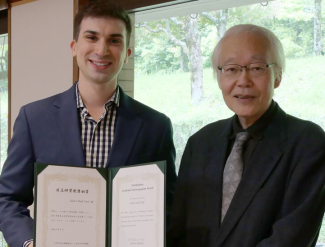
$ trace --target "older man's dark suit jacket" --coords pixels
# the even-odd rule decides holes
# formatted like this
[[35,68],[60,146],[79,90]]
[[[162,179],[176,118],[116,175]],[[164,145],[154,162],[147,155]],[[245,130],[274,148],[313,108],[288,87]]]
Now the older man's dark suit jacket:
[[[85,166],[85,155],[82,149],[79,118],[76,102],[75,85],[67,91],[43,100],[32,103],[22,107],[15,123],[13,136],[8,149],[8,157],[4,165],[0,179],[0,229],[3,233],[10,247],[21,247],[25,241],[33,238],[33,221],[29,216],[29,211],[26,207],[33,203],[34,167],[34,162],[75,166]],[[170,120],[164,115],[136,101],[124,94],[121,89],[120,94],[120,101],[114,139],[108,162],[108,167],[123,166],[161,160],[167,160],[167,210],[171,203],[176,177],[174,164],[175,152],[172,137],[172,129]]]
[[242,179],[223,222],[220,224],[221,210],[223,169],[226,161],[226,152],[229,140],[228,136],[231,131],[231,119],[222,120],[208,125],[192,136],[188,141],[182,160],[175,194],[171,220],[172,225],[167,235],[168,247],[281,247],[304,247],[315,246],[323,217],[325,200],[325,135],[323,130],[315,124],[292,117],[277,107],[276,113],[247,164]]

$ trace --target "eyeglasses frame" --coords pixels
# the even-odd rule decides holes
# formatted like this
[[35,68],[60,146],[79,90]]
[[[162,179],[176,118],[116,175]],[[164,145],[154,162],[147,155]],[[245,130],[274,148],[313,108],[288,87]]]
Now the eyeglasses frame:
[[[240,75],[243,70],[243,68],[246,68],[246,71],[249,71],[248,66],[252,64],[256,64],[257,63],[252,63],[245,66],[243,66],[236,64],[228,64],[221,67],[219,66],[217,67],[219,71],[220,70],[222,73],[223,75],[224,73],[223,67],[226,66],[231,65],[235,65],[241,67],[240,73],[237,75]],[[261,64],[265,64],[267,68],[269,68],[275,65],[276,65],[276,63],[268,64],[262,63],[258,63]],[[263,73],[264,74],[266,71]]]

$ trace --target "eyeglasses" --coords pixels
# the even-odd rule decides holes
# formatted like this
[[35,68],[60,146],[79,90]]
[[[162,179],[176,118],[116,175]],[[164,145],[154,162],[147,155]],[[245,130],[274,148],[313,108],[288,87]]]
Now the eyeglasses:
[[270,67],[277,64],[273,63],[274,64],[257,63],[253,63],[245,66],[234,64],[225,65],[221,67],[218,67],[218,70],[221,70],[224,75],[229,78],[235,78],[239,76],[243,70],[243,68],[246,68],[247,71],[250,75],[255,76],[266,74],[265,73],[268,67]]

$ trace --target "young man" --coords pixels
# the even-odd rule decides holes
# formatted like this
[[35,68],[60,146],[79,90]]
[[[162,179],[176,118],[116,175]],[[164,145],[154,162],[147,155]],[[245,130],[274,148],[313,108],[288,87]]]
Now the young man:
[[295,118],[285,113],[273,99],[274,90],[280,86],[282,75],[285,65],[284,52],[280,41],[272,32],[264,28],[252,25],[239,25],[230,28],[216,46],[212,58],[213,67],[226,105],[236,114],[231,118],[222,120],[208,125],[190,137],[182,158],[171,218],[171,229],[167,235],[168,247],[289,247],[315,247],[324,213],[325,201],[325,133],[320,127],[313,123]]
[[33,203],[34,169],[34,162],[75,166],[104,167],[112,167],[130,165],[161,160],[167,160],[167,210],[171,203],[176,177],[174,164],[175,150],[172,138],[172,129],[170,120],[164,115],[128,97],[118,85],[117,77],[124,63],[128,61],[131,51],[129,47],[130,34],[132,29],[130,20],[125,11],[113,3],[103,2],[92,2],[80,10],[74,20],[74,39],[71,43],[72,54],[76,57],[79,68],[79,81],[67,91],[43,100],[22,107],[15,123],[13,136],[8,149],[8,157],[4,165],[0,179],[0,229],[10,247],[32,246],[33,230],[33,221],[30,217],[27,207]]

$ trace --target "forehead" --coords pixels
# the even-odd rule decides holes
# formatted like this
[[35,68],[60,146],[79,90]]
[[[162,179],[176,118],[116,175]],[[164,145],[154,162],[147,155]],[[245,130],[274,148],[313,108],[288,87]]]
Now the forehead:
[[272,51],[271,46],[269,40],[265,37],[261,35],[245,33],[239,33],[237,34],[229,35],[223,39],[221,45],[221,49],[219,63],[222,65],[229,63],[233,63],[244,64],[256,62],[263,62],[268,63],[271,58],[272,60]]
[[100,34],[104,35],[117,34],[122,34],[124,38],[126,33],[126,28],[125,24],[122,20],[115,18],[107,17],[109,18],[101,18],[87,17],[82,20],[80,27],[80,34],[82,34],[86,31],[94,31],[99,33]]

